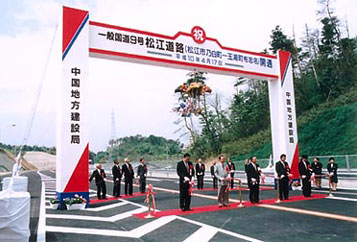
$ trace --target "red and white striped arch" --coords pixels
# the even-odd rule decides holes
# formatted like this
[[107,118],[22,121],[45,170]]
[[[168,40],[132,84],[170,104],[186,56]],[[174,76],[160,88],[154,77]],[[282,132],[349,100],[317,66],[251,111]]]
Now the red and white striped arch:
[[[90,21],[88,12],[63,6],[63,19],[62,74],[61,105],[59,105],[57,145],[57,191],[60,196],[65,197],[75,193],[87,193],[89,188],[88,179],[88,161],[89,151],[87,109],[88,57],[102,58],[190,70],[194,69],[218,74],[245,77],[268,81],[269,85],[272,135],[274,160],[278,160],[281,153],[285,153],[296,177],[297,177],[298,145],[291,57],[289,52],[279,51],[277,56],[225,47],[215,38],[207,37],[205,32],[200,26],[195,26],[190,33],[179,32],[173,36],[165,35]],[[73,136],[79,136],[79,143],[77,138],[73,140]],[[79,79],[80,85],[76,84],[76,79]]]

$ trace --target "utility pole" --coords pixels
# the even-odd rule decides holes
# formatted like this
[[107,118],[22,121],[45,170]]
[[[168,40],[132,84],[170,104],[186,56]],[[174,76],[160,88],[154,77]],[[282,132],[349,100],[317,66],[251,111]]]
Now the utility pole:
[[115,120],[115,116],[114,111],[112,108],[111,119],[111,131],[109,143],[109,149],[108,147],[109,155],[109,159],[114,159],[113,154],[114,147],[116,144],[116,133]]

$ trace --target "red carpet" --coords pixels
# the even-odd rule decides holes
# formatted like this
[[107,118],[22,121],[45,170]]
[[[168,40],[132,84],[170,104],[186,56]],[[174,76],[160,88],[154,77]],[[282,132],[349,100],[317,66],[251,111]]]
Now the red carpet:
[[[212,205],[197,207],[192,208],[192,211],[188,211],[184,212],[180,209],[175,209],[169,210],[159,211],[152,215],[156,218],[173,215],[183,215],[199,213],[203,213],[215,211],[232,209],[236,209],[238,204],[236,203],[231,203],[226,207],[220,207],[217,205]],[[287,201],[281,201],[281,203],[292,202],[300,201],[309,200],[319,199],[327,197],[327,195],[317,194],[315,194],[311,196],[313,197],[306,198],[303,196],[293,196]],[[260,204],[272,204],[276,204],[276,199],[275,198],[273,199],[263,200],[262,199]],[[141,219],[145,219],[144,217],[149,213],[139,213],[137,214],[133,214],[133,217],[134,216]],[[244,207],[247,207],[259,205],[259,204],[253,204],[249,202],[245,201],[246,202],[243,202]]]
[[[133,195],[131,196],[127,195],[129,196],[124,195],[118,198],[114,197],[110,196],[112,197],[106,197],[108,198],[104,200],[94,199],[90,200],[89,204],[105,203],[105,202],[121,199],[125,199],[135,197],[146,196],[146,193],[133,193]],[[154,194],[156,194],[155,192]]]

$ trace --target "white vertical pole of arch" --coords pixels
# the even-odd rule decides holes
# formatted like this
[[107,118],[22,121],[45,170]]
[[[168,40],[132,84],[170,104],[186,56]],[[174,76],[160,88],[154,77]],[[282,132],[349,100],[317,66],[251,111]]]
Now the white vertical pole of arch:
[[[89,152],[87,110],[88,77],[89,49],[89,12],[67,7],[63,7],[62,36],[62,82],[60,85],[60,98],[57,113],[57,139],[56,162],[56,189],[57,195],[60,201],[66,198],[70,198],[77,194],[85,197],[89,202],[89,184],[88,180],[89,166]],[[59,207],[64,208],[63,201]]]
[[286,154],[288,162],[293,174],[294,178],[298,178],[298,164],[299,154],[296,117],[295,100],[291,55],[289,52],[278,50],[279,80],[273,80],[269,81],[269,93],[270,105],[271,125],[273,152],[273,158],[275,162],[279,160],[281,154]]

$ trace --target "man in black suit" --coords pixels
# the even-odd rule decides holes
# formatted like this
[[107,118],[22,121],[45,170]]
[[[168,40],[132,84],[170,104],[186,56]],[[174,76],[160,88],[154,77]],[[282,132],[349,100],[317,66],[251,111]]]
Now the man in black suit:
[[280,156],[280,160],[275,164],[275,170],[277,174],[277,176],[279,180],[279,196],[280,200],[288,200],[289,198],[289,178],[291,177],[290,170],[288,163],[286,161],[286,156],[287,155],[283,154]]
[[213,180],[213,188],[216,189],[217,189],[217,178],[215,174],[215,171],[216,161],[213,161],[213,162],[210,168],[211,176]]
[[146,166],[144,158],[140,158],[140,163],[137,169],[137,177],[139,177],[140,191],[141,193],[145,193],[146,187],[146,182],[147,170],[147,166]]
[[183,160],[177,163],[177,173],[179,177],[180,191],[180,207],[182,211],[190,211],[191,195],[189,191],[190,189],[191,184],[190,184],[194,175],[194,170],[193,166],[191,162],[189,162],[190,158],[190,156],[188,153],[184,154]]
[[101,164],[97,164],[96,167],[96,168],[93,172],[89,180],[90,183],[94,177],[97,188],[97,195],[98,199],[106,199],[106,185],[104,179],[107,176],[102,168]]
[[133,187],[134,171],[132,165],[130,164],[130,160],[129,158],[125,158],[124,160],[125,164],[123,164],[122,169],[122,171],[125,177],[124,179],[125,185],[125,191],[124,189],[125,195],[132,195],[133,193]]
[[299,169],[299,173],[302,180],[302,185],[303,195],[306,197],[311,197],[311,173],[312,171],[310,167],[310,164],[306,155],[302,155],[302,158],[300,162],[298,167]]
[[250,190],[249,197],[251,203],[259,203],[259,193],[260,173],[260,168],[258,164],[257,165],[257,161],[256,157],[252,157],[251,160],[251,162],[246,166],[247,170],[248,186]]
[[196,168],[197,184],[198,182],[197,187],[199,189],[203,189],[204,178],[205,172],[205,166],[206,165],[202,164],[202,159],[198,159],[198,163],[196,164]]
[[119,165],[119,160],[118,158],[113,162],[115,163],[113,167],[112,166],[113,183],[114,183],[113,188],[113,196],[118,197],[120,197],[121,183],[122,173],[121,169]]

